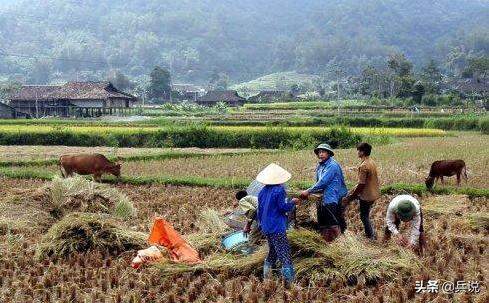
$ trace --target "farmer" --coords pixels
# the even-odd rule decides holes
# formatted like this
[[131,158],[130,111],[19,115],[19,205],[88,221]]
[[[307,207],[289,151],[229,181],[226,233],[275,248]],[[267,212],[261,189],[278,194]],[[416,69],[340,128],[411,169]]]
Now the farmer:
[[259,222],[262,233],[266,236],[269,248],[269,251],[264,263],[263,274],[264,278],[269,278],[271,274],[271,270],[276,266],[277,260],[280,260],[282,267],[282,275],[286,282],[287,287],[294,281],[294,270],[291,257],[291,249],[286,235],[287,219],[287,212],[292,211],[299,202],[298,198],[287,202],[286,192],[283,184],[291,178],[291,174],[278,165],[272,163],[259,173],[256,180],[266,185],[260,192],[258,196],[258,207],[257,218]]
[[[410,195],[397,195],[390,203],[388,207],[386,217],[385,237],[388,241],[393,233],[397,243],[402,246],[408,247],[421,253],[424,245],[424,237],[422,213],[421,210],[420,205],[416,198]],[[408,239],[400,233],[399,228],[401,221],[406,222],[410,222],[411,229],[410,234],[410,238]]]
[[316,184],[301,193],[300,198],[307,199],[311,193],[323,193],[323,200],[316,203],[319,229],[324,239],[328,242],[332,241],[342,232],[346,229],[346,225],[341,208],[341,200],[347,193],[347,191],[342,170],[340,166],[333,157],[335,153],[328,144],[321,144],[313,150],[319,160],[316,170]]
[[360,217],[364,226],[366,237],[372,240],[376,238],[374,229],[369,217],[371,208],[373,204],[380,196],[380,188],[377,167],[374,161],[370,157],[372,146],[367,143],[361,143],[357,145],[358,156],[362,161],[358,168],[358,183],[354,190],[353,190],[342,200],[343,208],[344,210],[350,202],[357,199],[359,200],[359,205]]
[[256,216],[258,204],[258,198],[252,195],[248,195],[247,190],[242,190],[237,192],[235,196],[238,203],[239,208],[243,211],[245,216],[247,220],[246,224],[243,229],[243,232],[249,235],[248,238],[249,243],[254,245],[259,243],[262,238],[262,235],[259,229],[259,227],[256,221]]

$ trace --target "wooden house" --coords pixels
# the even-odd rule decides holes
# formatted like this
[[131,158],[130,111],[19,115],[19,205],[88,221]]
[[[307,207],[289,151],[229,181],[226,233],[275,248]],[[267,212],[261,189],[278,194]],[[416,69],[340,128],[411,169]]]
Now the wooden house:
[[224,102],[229,106],[235,107],[242,106],[246,100],[246,99],[238,95],[237,91],[233,90],[216,90],[214,91],[209,91],[203,96],[197,99],[197,103],[204,106],[213,106],[220,102]]
[[55,116],[61,117],[78,116],[97,116],[119,112],[123,112],[128,109],[132,108],[137,99],[136,97],[118,90],[109,82],[69,82],[62,85],[25,85],[10,95],[10,106],[21,112],[27,113],[34,117]]

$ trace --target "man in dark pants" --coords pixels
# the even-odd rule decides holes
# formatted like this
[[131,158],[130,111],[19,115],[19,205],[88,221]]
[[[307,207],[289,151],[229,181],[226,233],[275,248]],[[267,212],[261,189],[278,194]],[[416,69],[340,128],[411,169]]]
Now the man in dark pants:
[[331,242],[341,234],[345,230],[346,225],[341,208],[341,199],[347,194],[347,190],[344,179],[343,173],[341,168],[334,158],[334,152],[328,144],[320,144],[314,151],[319,160],[316,170],[316,183],[310,188],[304,191],[300,195],[301,199],[307,199],[311,193],[323,193],[322,201],[317,203],[317,215],[319,228],[323,237],[327,242]]
[[380,184],[376,164],[370,157],[372,148],[370,144],[366,143],[361,143],[357,145],[358,156],[362,161],[358,169],[358,183],[354,190],[353,190],[343,199],[342,204],[344,209],[353,200],[358,199],[359,203],[360,217],[364,226],[366,236],[370,239],[375,239],[376,237],[375,232],[369,217],[371,208],[373,204],[380,196]]

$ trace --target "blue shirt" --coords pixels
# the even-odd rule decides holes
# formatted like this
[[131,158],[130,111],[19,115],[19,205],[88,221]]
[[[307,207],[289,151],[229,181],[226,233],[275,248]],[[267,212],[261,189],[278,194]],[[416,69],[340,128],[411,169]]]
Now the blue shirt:
[[312,193],[323,193],[323,203],[326,204],[334,203],[336,204],[348,193],[347,188],[345,184],[343,173],[339,164],[331,157],[327,160],[319,163],[316,169],[316,184],[307,190]]
[[287,226],[287,217],[286,213],[293,210],[295,206],[294,203],[287,202],[286,199],[287,199],[285,189],[283,185],[266,185],[260,192],[258,196],[258,208],[257,217],[262,233],[266,235],[276,233],[285,233]]

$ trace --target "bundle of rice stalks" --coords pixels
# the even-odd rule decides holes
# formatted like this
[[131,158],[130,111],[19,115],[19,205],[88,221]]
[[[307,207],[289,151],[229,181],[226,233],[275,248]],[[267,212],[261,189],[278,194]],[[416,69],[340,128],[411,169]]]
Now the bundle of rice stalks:
[[200,233],[207,234],[222,234],[231,229],[224,221],[220,213],[213,209],[206,209],[201,213],[197,223],[198,228]]
[[98,212],[113,213],[122,218],[128,218],[135,215],[135,209],[132,203],[128,197],[117,190],[107,185],[91,181],[81,176],[76,176],[72,178],[61,178],[56,175],[53,180],[45,185],[41,190],[40,197],[43,203],[50,206],[50,212],[56,217],[60,218],[66,213],[75,211],[84,212]]
[[205,259],[203,263],[194,265],[190,265],[181,263],[163,262],[155,264],[156,268],[158,268],[163,276],[169,276],[178,274],[191,273],[211,272],[212,273],[229,273],[247,275],[260,272],[267,253],[266,247],[262,247],[257,251],[250,255],[246,256],[229,253],[217,253],[212,255]]
[[54,259],[66,257],[78,253],[82,253],[95,250],[113,255],[117,255],[127,250],[140,249],[147,246],[146,240],[147,234],[132,231],[120,226],[118,221],[108,215],[103,214],[83,213],[79,213],[75,212],[67,215],[58,222],[53,225],[42,238],[36,251],[36,258],[41,259],[50,258]]
[[[338,238],[335,242],[327,244],[318,233],[304,229],[288,231],[288,237],[292,250],[293,261],[299,278],[306,278],[313,283],[320,280],[340,279],[345,282],[353,280],[358,281],[362,280],[368,283],[374,283],[380,280],[391,280],[406,273],[411,274],[420,267],[420,263],[412,252],[397,248],[380,247],[366,242],[350,234]],[[205,259],[203,264],[191,265],[168,263],[157,264],[163,275],[167,275],[206,271],[211,272],[230,272],[238,274],[248,274],[260,272],[267,250],[266,246],[262,246],[253,254],[246,256],[223,252],[212,254]]]

